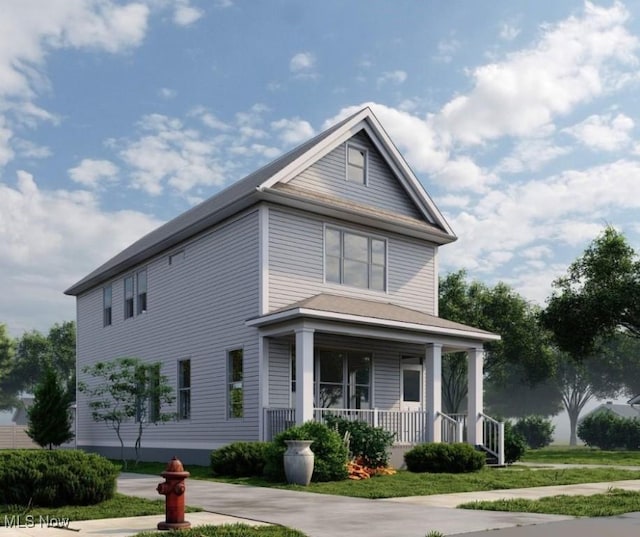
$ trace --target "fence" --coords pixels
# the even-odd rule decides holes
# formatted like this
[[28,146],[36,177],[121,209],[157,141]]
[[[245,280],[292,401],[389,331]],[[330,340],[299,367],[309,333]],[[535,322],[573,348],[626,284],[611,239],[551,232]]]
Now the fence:
[[27,426],[21,425],[0,425],[0,449],[34,448],[38,448],[39,446],[33,442],[26,432]]

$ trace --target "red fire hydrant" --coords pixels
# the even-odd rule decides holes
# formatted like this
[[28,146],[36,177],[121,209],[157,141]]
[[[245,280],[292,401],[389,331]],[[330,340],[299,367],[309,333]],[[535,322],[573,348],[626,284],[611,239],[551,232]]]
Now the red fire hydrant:
[[191,474],[185,470],[181,462],[175,455],[161,474],[165,481],[157,486],[158,493],[166,496],[165,505],[165,521],[158,523],[157,527],[159,530],[182,529],[186,529],[191,527],[190,522],[184,520],[185,494],[186,487],[185,480]]

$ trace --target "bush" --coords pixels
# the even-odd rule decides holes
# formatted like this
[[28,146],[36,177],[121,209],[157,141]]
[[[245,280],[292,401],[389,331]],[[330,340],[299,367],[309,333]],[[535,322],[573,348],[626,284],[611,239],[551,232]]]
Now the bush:
[[29,505],[44,507],[55,507],[69,505],[89,505],[99,503],[113,497],[116,489],[116,479],[119,472],[118,468],[105,458],[98,455],[75,450],[46,451],[32,450],[7,450],[0,452],[0,495],[4,504]]
[[214,474],[223,476],[240,477],[262,476],[265,463],[265,454],[268,444],[265,442],[236,442],[213,451],[211,454],[211,467]]
[[516,430],[510,421],[505,421],[504,434],[505,464],[511,464],[521,459],[524,455],[526,451],[526,442],[524,436]]
[[417,446],[405,453],[404,458],[408,470],[414,472],[447,473],[466,473],[480,470],[485,465],[485,454],[474,449],[471,445],[463,443],[448,444],[444,443],[426,443]]
[[589,447],[597,447],[604,450],[620,448],[624,448],[630,450],[636,450],[640,449],[640,420],[632,418],[622,418],[610,412],[600,412],[587,416],[580,422],[577,433],[579,438],[583,440]]
[[390,449],[393,443],[394,438],[394,434],[386,431],[381,428],[371,426],[365,422],[359,421],[351,421],[335,416],[327,416],[325,420],[327,425],[331,428],[337,430],[340,436],[344,438],[346,432],[349,432],[349,450],[352,457],[361,458],[364,465],[371,468],[376,468],[388,466],[390,455]]
[[533,415],[522,418],[515,423],[514,427],[514,431],[522,435],[528,447],[533,449],[545,447],[552,443],[555,427],[550,420],[541,416]]
[[311,481],[336,481],[346,479],[348,474],[346,466],[348,451],[339,434],[325,425],[317,422],[310,421],[300,426],[293,427],[277,435],[266,449],[264,474],[269,479],[276,481],[285,481],[283,456],[286,450],[285,440],[312,440],[311,449],[314,454],[314,469]]

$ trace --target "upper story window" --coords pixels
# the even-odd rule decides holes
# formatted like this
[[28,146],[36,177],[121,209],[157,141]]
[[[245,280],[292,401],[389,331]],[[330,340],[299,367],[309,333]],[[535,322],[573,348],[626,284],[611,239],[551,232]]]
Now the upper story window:
[[347,144],[347,180],[353,182],[365,185],[367,184],[367,151],[359,147]]
[[108,285],[103,288],[103,326],[108,326],[112,324],[112,286]]
[[124,282],[124,319],[130,318],[134,316],[134,279],[132,275],[125,277]]
[[190,419],[191,399],[191,368],[190,359],[178,361],[178,420],[186,420]]
[[244,414],[243,409],[244,405],[243,388],[243,349],[238,349],[228,352],[228,418],[242,418]]
[[386,241],[365,235],[348,231],[327,227],[325,227],[325,281],[368,289],[384,291],[386,287]]
[[147,311],[147,272],[145,268],[137,272],[137,314],[143,313]]

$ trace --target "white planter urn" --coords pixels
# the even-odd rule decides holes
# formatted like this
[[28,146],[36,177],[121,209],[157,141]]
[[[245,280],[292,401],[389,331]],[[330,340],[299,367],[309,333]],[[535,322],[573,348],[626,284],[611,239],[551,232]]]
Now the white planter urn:
[[288,483],[308,486],[310,482],[314,466],[314,455],[310,448],[313,440],[284,440],[287,445],[287,449],[284,455],[284,465],[285,475]]

